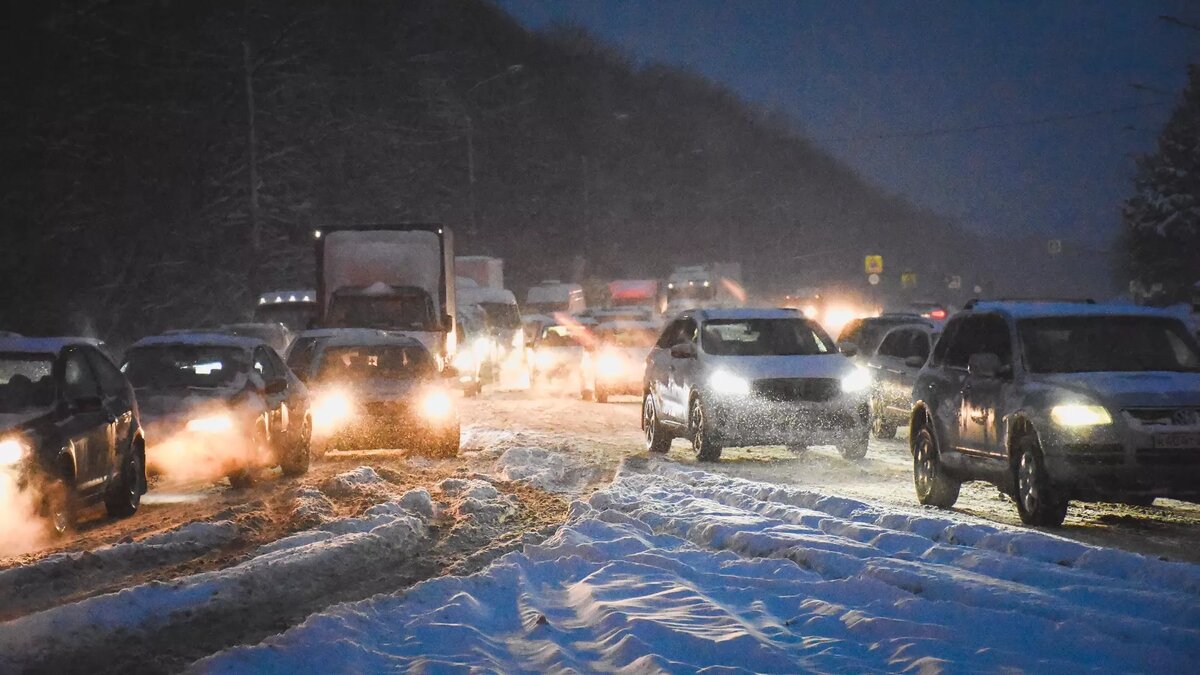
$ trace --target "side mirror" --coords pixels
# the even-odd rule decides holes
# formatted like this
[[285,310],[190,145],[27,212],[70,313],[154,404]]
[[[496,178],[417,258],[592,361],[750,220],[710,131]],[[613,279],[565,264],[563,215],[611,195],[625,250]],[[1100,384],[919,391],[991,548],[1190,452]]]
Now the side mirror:
[[970,356],[968,362],[968,374],[973,376],[985,378],[991,378],[996,377],[999,373],[1001,365],[999,358],[996,354],[990,353],[977,353]]
[[696,358],[697,354],[695,345],[692,343],[680,343],[670,347],[670,353],[673,358],[686,359]]
[[859,351],[857,344],[850,342],[838,342],[837,346],[840,352],[849,358],[857,355]]
[[277,378],[266,383],[263,391],[267,394],[277,394],[285,392],[287,390],[288,384],[287,380],[283,378]]
[[907,367],[917,369],[921,368],[925,364],[926,359],[922,357],[913,355],[915,356],[910,356],[905,359],[904,364]]
[[446,364],[441,371],[442,376],[447,379],[456,379],[461,375],[459,370],[455,365]]

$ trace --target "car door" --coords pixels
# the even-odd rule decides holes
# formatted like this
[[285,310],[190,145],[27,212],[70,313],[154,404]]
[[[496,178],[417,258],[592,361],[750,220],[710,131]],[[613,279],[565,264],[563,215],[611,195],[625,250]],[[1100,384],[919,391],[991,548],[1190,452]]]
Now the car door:
[[265,384],[262,394],[266,403],[269,434],[271,438],[283,438],[288,429],[289,413],[286,400],[287,394],[287,386],[279,388],[279,382],[286,380],[275,364],[269,352],[270,348],[259,345],[254,351],[253,367],[261,376]]
[[921,392],[914,391],[914,396],[918,396],[929,405],[936,423],[935,431],[941,453],[956,462],[960,440],[960,427],[959,420],[962,409],[962,392],[970,350],[968,325],[971,315],[963,315],[951,319],[933,353],[929,368],[925,370],[921,378]]
[[645,379],[650,395],[654,397],[655,403],[661,418],[667,418],[666,411],[670,404],[669,400],[668,383],[670,363],[670,348],[677,340],[682,328],[682,319],[677,319],[667,324],[647,358]]
[[83,347],[73,345],[62,352],[58,376],[60,405],[65,412],[59,423],[59,433],[74,446],[76,469],[76,489],[87,491],[100,485],[108,476],[113,454],[115,417],[104,408],[102,395],[98,380],[88,360]]
[[1012,369],[1012,337],[1004,318],[996,314],[983,314],[974,317],[972,354],[993,354],[999,358],[1000,369],[996,374],[988,375],[968,372],[964,380],[960,418],[960,444],[977,454],[1002,459],[1005,455],[1000,431],[1001,409],[1003,398],[1010,384]]
[[[893,400],[893,404],[907,413],[911,411],[914,388],[916,384],[917,377],[930,355],[932,347],[931,334],[927,331],[919,328],[907,329],[910,338],[909,345],[904,361],[901,365]],[[920,360],[920,365],[910,365],[908,361],[915,358]]]
[[896,402],[902,398],[907,398],[912,388],[901,396],[904,362],[911,340],[910,329],[899,328],[891,330],[882,340],[876,353],[867,360],[866,365],[872,375],[875,393],[884,408],[892,409],[896,407]]
[[699,325],[693,317],[685,317],[682,322],[677,344],[690,344],[693,348],[693,356],[685,358],[670,357],[670,365],[668,371],[668,386],[671,398],[670,418],[682,424],[687,423],[689,397],[692,391],[698,384],[702,368],[699,358]]
[[280,378],[286,382],[286,389],[283,393],[283,402],[282,407],[286,414],[285,424],[287,433],[294,440],[299,440],[298,436],[301,432],[302,424],[308,409],[308,389],[289,369],[286,364],[276,353],[268,352],[267,354]]
[[130,445],[135,426],[134,421],[134,395],[131,387],[125,378],[107,356],[94,349],[82,348],[99,382],[104,410],[113,420],[111,445],[114,455],[107,474],[112,475],[119,461],[119,455]]

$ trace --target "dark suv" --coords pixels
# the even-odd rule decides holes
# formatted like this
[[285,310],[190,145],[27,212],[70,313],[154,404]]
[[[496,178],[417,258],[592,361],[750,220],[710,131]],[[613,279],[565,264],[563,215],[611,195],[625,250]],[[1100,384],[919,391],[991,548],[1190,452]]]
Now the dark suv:
[[71,526],[75,508],[104,501],[110,516],[129,516],[135,512],[146,489],[144,439],[132,388],[94,340],[83,338],[0,338],[0,472],[7,473],[20,489],[36,491],[38,504],[58,533]]
[[948,507],[956,501],[961,481],[991,481],[1014,498],[1023,523],[1038,525],[1060,525],[1070,499],[1147,504],[1157,497],[1200,500],[1200,348],[1181,320],[1164,312],[1134,307],[1061,303],[997,302],[980,304],[951,318],[914,387],[910,434],[916,492],[920,503]]

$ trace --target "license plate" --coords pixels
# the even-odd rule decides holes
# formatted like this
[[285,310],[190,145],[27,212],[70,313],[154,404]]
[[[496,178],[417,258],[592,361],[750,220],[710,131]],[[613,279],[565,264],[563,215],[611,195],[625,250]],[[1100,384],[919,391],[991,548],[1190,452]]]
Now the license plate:
[[1154,444],[1156,448],[1170,448],[1174,449],[1187,448],[1195,448],[1200,449],[1200,433],[1176,433],[1174,434],[1156,434],[1154,437]]

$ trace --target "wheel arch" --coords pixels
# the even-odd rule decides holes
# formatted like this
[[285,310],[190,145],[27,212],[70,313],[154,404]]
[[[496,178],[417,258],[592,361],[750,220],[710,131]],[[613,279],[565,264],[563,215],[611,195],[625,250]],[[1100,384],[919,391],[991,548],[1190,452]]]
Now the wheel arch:
[[1042,447],[1040,435],[1036,427],[1026,414],[1018,413],[1010,417],[1006,425],[1005,449],[1009,465],[1013,465],[1016,460],[1017,443],[1026,436],[1031,436],[1038,447]]
[[930,429],[930,433],[934,436],[935,444],[937,440],[936,426],[933,422],[931,415],[926,405],[923,401],[917,401],[914,405],[910,415],[909,432],[909,438],[910,454],[915,454],[915,444],[917,435],[919,431],[927,427]]

